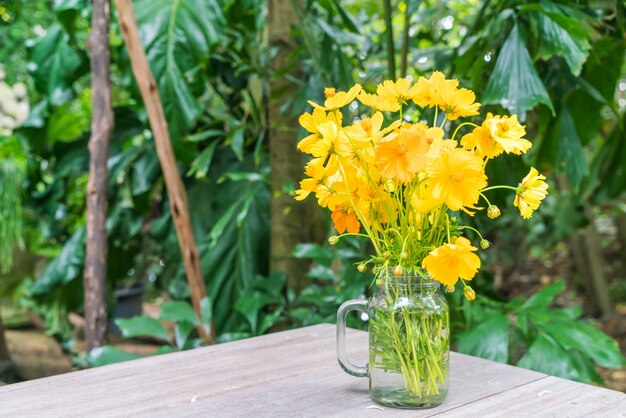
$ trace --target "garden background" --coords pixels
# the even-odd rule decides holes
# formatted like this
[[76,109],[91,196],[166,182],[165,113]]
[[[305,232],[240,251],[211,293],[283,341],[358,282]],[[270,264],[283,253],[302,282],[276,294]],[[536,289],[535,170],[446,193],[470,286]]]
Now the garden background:
[[[382,80],[405,76],[415,80],[438,69],[476,92],[482,110],[519,115],[534,146],[523,159],[496,159],[487,174],[501,183],[516,185],[532,165],[548,176],[550,195],[529,221],[518,218],[510,200],[495,201],[504,214],[498,219],[470,218],[494,245],[482,254],[484,267],[473,285],[479,296],[473,303],[465,301],[460,290],[450,296],[455,350],[560,376],[626,391],[626,264],[626,94],[625,47],[626,13],[620,1],[255,0],[133,0],[140,33],[162,100],[178,168],[184,184],[206,290],[200,315],[194,311],[154,139],[113,5],[110,32],[114,125],[108,156],[108,254],[105,297],[108,317],[142,315],[110,322],[108,345],[86,352],[84,335],[83,270],[85,265],[86,209],[92,104],[89,40],[92,10],[88,0],[2,0],[0,12],[0,380],[10,382],[151,354],[192,348],[205,343],[194,327],[211,324],[218,343],[321,322],[333,322],[340,303],[371,293],[372,275],[357,272],[354,263],[369,254],[365,241],[347,238],[331,248],[326,241],[333,232],[329,218],[313,205],[293,200],[305,159],[295,145],[305,134],[298,124],[297,115],[310,110],[307,100],[321,101],[324,87],[345,89],[359,81],[370,92]],[[121,304],[137,294],[145,302],[120,313]],[[352,106],[343,117],[357,117]],[[363,326],[355,316],[352,326]]]

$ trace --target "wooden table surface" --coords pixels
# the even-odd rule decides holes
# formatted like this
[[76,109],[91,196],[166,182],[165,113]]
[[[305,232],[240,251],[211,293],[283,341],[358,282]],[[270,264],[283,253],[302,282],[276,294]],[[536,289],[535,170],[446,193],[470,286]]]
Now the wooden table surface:
[[[399,410],[377,405],[368,397],[368,379],[349,376],[340,369],[335,357],[335,325],[323,324],[195,350],[152,357],[0,387],[0,417],[258,417],[481,417],[626,417],[626,394],[456,353],[451,354],[450,387],[448,398],[438,408],[423,410]],[[365,363],[367,356],[367,333],[349,329],[347,339],[348,353],[353,362]]]

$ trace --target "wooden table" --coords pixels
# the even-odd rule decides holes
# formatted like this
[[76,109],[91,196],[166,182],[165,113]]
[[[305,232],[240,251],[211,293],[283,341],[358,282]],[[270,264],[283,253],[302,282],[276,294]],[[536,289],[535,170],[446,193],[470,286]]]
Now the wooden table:
[[[451,357],[449,398],[435,409],[407,411],[382,407],[369,400],[367,379],[352,378],[340,369],[335,356],[335,325],[323,324],[195,350],[153,357],[0,387],[0,417],[22,418],[27,417],[320,417],[504,417],[626,417],[626,394],[562,379],[531,371],[456,353]],[[350,329],[347,338],[348,352],[353,362],[365,362],[367,354],[367,333]]]

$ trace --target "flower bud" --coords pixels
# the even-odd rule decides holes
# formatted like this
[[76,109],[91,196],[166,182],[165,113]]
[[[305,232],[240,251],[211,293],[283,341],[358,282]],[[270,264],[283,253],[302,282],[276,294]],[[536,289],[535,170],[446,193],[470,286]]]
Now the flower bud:
[[396,276],[401,276],[403,275],[403,271],[402,267],[398,265],[398,266],[395,267],[393,273]]
[[498,218],[501,214],[501,213],[500,209],[496,206],[494,205],[490,205],[487,210],[487,215],[490,219],[494,219]]
[[407,253],[403,251],[400,256],[402,260],[406,260],[408,256],[408,254]]
[[483,238],[480,242],[480,247],[484,250],[488,249],[491,245],[491,244],[488,240],[484,239]]
[[475,292],[470,286],[466,286],[464,289],[464,295],[467,300],[470,301],[474,300],[476,296],[475,293]]
[[328,241],[330,245],[334,245],[338,243],[339,239],[339,237],[337,236],[332,236],[330,237],[329,237]]
[[378,286],[382,286],[383,284],[383,280],[382,278],[378,278],[377,280],[376,278],[376,285]]
[[362,263],[358,264],[357,269],[357,270],[362,273],[366,271],[367,268],[366,265],[367,264]]
[[383,254],[383,257],[388,259],[388,257],[389,259],[391,255],[389,251],[385,251]]
[[445,287],[445,291],[448,293],[453,293],[455,291],[455,287],[451,285],[449,285]]

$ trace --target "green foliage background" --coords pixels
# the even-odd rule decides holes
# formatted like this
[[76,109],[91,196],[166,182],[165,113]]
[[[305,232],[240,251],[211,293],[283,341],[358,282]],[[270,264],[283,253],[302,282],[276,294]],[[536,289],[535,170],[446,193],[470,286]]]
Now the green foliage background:
[[[316,243],[304,243],[294,250],[294,257],[311,260],[310,285],[298,296],[285,287],[284,277],[268,267],[270,164],[267,146],[269,64],[276,53],[264,39],[266,2],[262,0],[134,0],[142,39],[163,100],[178,163],[184,179],[219,341],[228,341],[278,329],[333,320],[339,303],[367,294],[371,278],[359,275],[351,264],[368,252],[364,242],[350,241],[331,249]],[[476,91],[485,111],[517,113],[526,124],[535,148],[522,162],[501,158],[488,174],[514,186],[533,165],[551,176],[551,195],[529,224],[505,215],[498,223],[473,220],[497,242],[486,261],[497,259],[511,272],[519,262],[519,247],[550,248],[590,221],[586,214],[600,203],[618,207],[626,187],[624,131],[624,111],[617,105],[616,89],[624,73],[624,6],[612,1],[411,1],[392,1],[395,50],[394,60],[401,60],[406,8],[409,12],[408,75],[414,79],[438,69]],[[0,25],[0,61],[6,68],[8,81],[27,81],[33,110],[25,126],[14,134],[28,160],[24,185],[24,234],[28,250],[49,258],[41,274],[0,287],[45,318],[47,330],[72,346],[67,312],[82,310],[81,276],[84,259],[84,231],[90,109],[90,85],[87,40],[91,7],[87,0],[11,1],[1,3],[9,19]],[[164,294],[181,302],[189,296],[152,136],[115,17],[111,31],[115,124],[109,159],[109,282],[110,290],[136,280],[148,283],[152,294]],[[601,381],[592,364],[616,368],[624,363],[615,342],[579,320],[580,311],[549,307],[561,284],[548,288],[526,301],[505,301],[498,295],[470,306],[452,295],[458,348],[462,351],[584,381]],[[306,99],[320,100],[324,86],[348,87],[357,80],[370,90],[388,76],[383,9],[377,1],[308,0],[294,3],[301,24],[292,33],[299,40],[289,59],[301,67],[302,79],[291,79],[293,94],[283,95],[283,111],[296,115],[306,109]],[[142,326],[163,338],[162,326],[152,323],[119,323],[129,336]],[[194,346],[186,337],[170,343],[179,349]],[[177,319],[187,334],[197,319]],[[497,201],[505,212],[513,213],[512,200]]]

